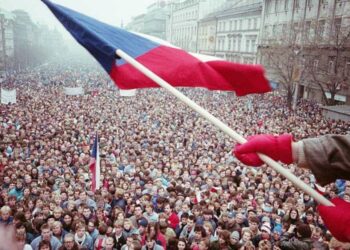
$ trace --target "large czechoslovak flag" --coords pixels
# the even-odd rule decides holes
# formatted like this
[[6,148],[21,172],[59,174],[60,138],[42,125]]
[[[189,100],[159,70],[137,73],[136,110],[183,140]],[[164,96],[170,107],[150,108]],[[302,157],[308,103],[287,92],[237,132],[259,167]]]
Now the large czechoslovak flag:
[[42,0],[64,26],[80,44],[86,48],[104,68],[120,89],[130,89],[160,87],[156,83],[137,70],[123,59],[116,60],[116,50],[119,49],[123,51],[170,84],[175,87],[201,87],[213,90],[235,91],[238,96],[254,93],[263,93],[271,91],[271,87],[264,75],[264,70],[262,66],[258,65],[247,65],[229,62],[223,60],[215,57],[189,53],[160,39],[140,34],[127,31],[104,23],[70,9],[53,3],[48,0]]
[[92,183],[91,190],[94,192],[98,189],[100,188],[100,164],[99,149],[98,136],[96,132],[96,135],[93,146],[90,160],[89,167],[90,172],[92,175]]

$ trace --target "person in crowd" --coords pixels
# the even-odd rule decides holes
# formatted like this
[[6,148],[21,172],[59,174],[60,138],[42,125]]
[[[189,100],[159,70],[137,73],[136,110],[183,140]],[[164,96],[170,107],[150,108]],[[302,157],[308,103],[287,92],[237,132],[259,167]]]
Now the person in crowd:
[[104,248],[103,246],[102,250],[116,250],[116,248],[114,248],[114,239],[111,237],[107,237],[105,241]]
[[177,243],[177,249],[180,250],[188,250],[188,246],[187,242],[184,238],[180,238]]
[[65,235],[63,239],[63,243],[61,247],[60,246],[59,250],[79,250],[79,246],[78,245],[75,241],[74,239],[74,235],[70,233],[69,233],[65,234]]
[[[22,250],[33,250],[33,249],[30,244],[27,244],[26,241],[26,237],[25,233],[20,233],[16,232],[17,249]],[[10,245],[9,247],[11,247]]]
[[37,249],[40,250],[51,250],[53,249],[51,245],[50,241],[43,239],[39,244]]
[[156,242],[156,238],[157,237],[153,236],[150,235],[146,237],[145,244],[141,249],[144,250],[164,250],[164,249],[160,244],[159,246]]
[[185,212],[181,214],[181,218],[180,221],[175,230],[177,238],[178,237],[179,237],[184,228],[187,224],[188,219],[189,217],[188,213]]
[[13,223],[13,217],[11,215],[11,209],[10,207],[5,205],[6,206],[1,207],[0,212],[1,213],[0,218],[0,224],[5,225],[9,225]]
[[308,224],[302,223],[297,224],[299,225],[290,225],[289,229],[282,236],[280,242],[280,247],[282,250],[295,249],[299,249],[304,250],[312,249],[313,243],[311,239],[312,232],[310,227]]
[[115,245],[114,247],[119,250],[122,246],[126,244],[126,238],[123,234],[123,221],[118,221],[117,219],[114,224],[114,239]]
[[76,232],[74,236],[75,241],[78,245],[81,248],[85,248],[88,250],[93,250],[93,241],[91,237],[86,231],[86,226],[84,223],[80,222],[75,226],[75,232]]
[[59,221],[54,221],[52,224],[51,229],[52,227],[52,232],[53,236],[55,236],[62,244],[65,234],[67,234],[67,233],[62,227],[62,223]]
[[48,242],[49,248],[54,250],[58,250],[61,245],[62,245],[60,241],[54,236],[53,237],[52,232],[48,224],[42,224],[40,228],[41,235],[34,239],[31,243],[31,245],[33,249],[34,250],[40,249],[40,247],[39,246],[42,241],[47,242]]
[[181,232],[179,237],[182,238],[188,239],[194,235],[195,221],[196,220],[194,215],[190,215],[192,216],[189,216],[186,224],[183,228]]

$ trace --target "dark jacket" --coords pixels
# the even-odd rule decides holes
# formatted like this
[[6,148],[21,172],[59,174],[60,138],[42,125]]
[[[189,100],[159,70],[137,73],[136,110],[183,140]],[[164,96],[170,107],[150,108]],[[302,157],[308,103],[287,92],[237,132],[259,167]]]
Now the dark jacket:
[[118,250],[119,250],[123,247],[122,246],[126,244],[126,239],[123,235],[122,233],[122,236],[118,239],[117,240],[114,236],[115,243],[114,247]]
[[283,250],[311,250],[313,247],[313,241],[309,238],[301,238],[291,237],[291,235],[287,233],[284,233],[281,237],[280,244],[280,248]]
[[337,179],[350,179],[350,135],[327,135],[318,138],[306,139],[301,141],[303,149],[299,155],[299,165],[304,165],[311,169],[317,180],[321,185],[325,185],[335,181]]

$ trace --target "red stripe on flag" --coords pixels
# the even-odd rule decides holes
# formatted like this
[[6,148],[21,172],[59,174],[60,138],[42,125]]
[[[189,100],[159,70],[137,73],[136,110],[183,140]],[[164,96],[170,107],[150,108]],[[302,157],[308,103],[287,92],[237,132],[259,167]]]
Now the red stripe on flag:
[[[272,90],[270,85],[264,75],[264,70],[262,66],[256,65],[247,65],[218,60],[204,62],[180,49],[164,46],[160,46],[136,58],[138,62],[142,64],[150,70],[173,86],[184,87],[202,87],[211,90],[235,91],[238,96],[254,93],[264,93]],[[111,78],[115,81],[120,89],[126,89],[149,88],[159,87],[159,85],[129,64],[127,63],[120,66],[115,65],[112,69],[110,73]]]
[[96,160],[95,158],[91,158],[91,160],[89,166],[90,171],[92,175],[92,186],[91,188],[94,193],[96,190]]

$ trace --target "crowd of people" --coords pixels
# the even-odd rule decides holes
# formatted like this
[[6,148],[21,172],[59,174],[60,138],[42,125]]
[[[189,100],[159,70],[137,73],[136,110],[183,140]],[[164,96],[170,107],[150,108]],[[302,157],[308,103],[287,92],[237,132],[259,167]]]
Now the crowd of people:
[[[204,250],[211,249],[350,249],[349,245],[337,241],[326,228],[316,209],[317,203],[308,195],[298,190],[286,179],[267,166],[259,168],[248,167],[238,161],[231,152],[235,142],[165,91],[160,89],[139,90],[135,97],[120,97],[117,89],[102,71],[91,68],[65,68],[45,66],[46,68],[23,73],[10,77],[1,86],[5,88],[17,88],[17,104],[0,105],[0,165],[1,171],[0,224],[14,231],[17,249],[63,249],[116,249],[120,250],[143,249],[167,250],[178,249]],[[211,91],[200,89],[180,89],[189,97],[243,136],[265,133],[275,134],[290,133],[297,139],[320,136],[326,134],[345,134],[350,132],[350,123],[323,119],[320,105],[301,100],[294,112],[289,110],[284,99],[278,92],[237,98],[233,93]],[[91,148],[97,132],[100,138],[101,188],[92,193],[89,167]],[[350,181],[340,180],[326,187],[325,195],[330,198],[338,196],[350,202]],[[297,168],[292,164],[286,167],[306,183],[314,186],[315,178],[309,170]],[[79,96],[68,96],[63,93],[62,87],[82,85],[86,94]]]

